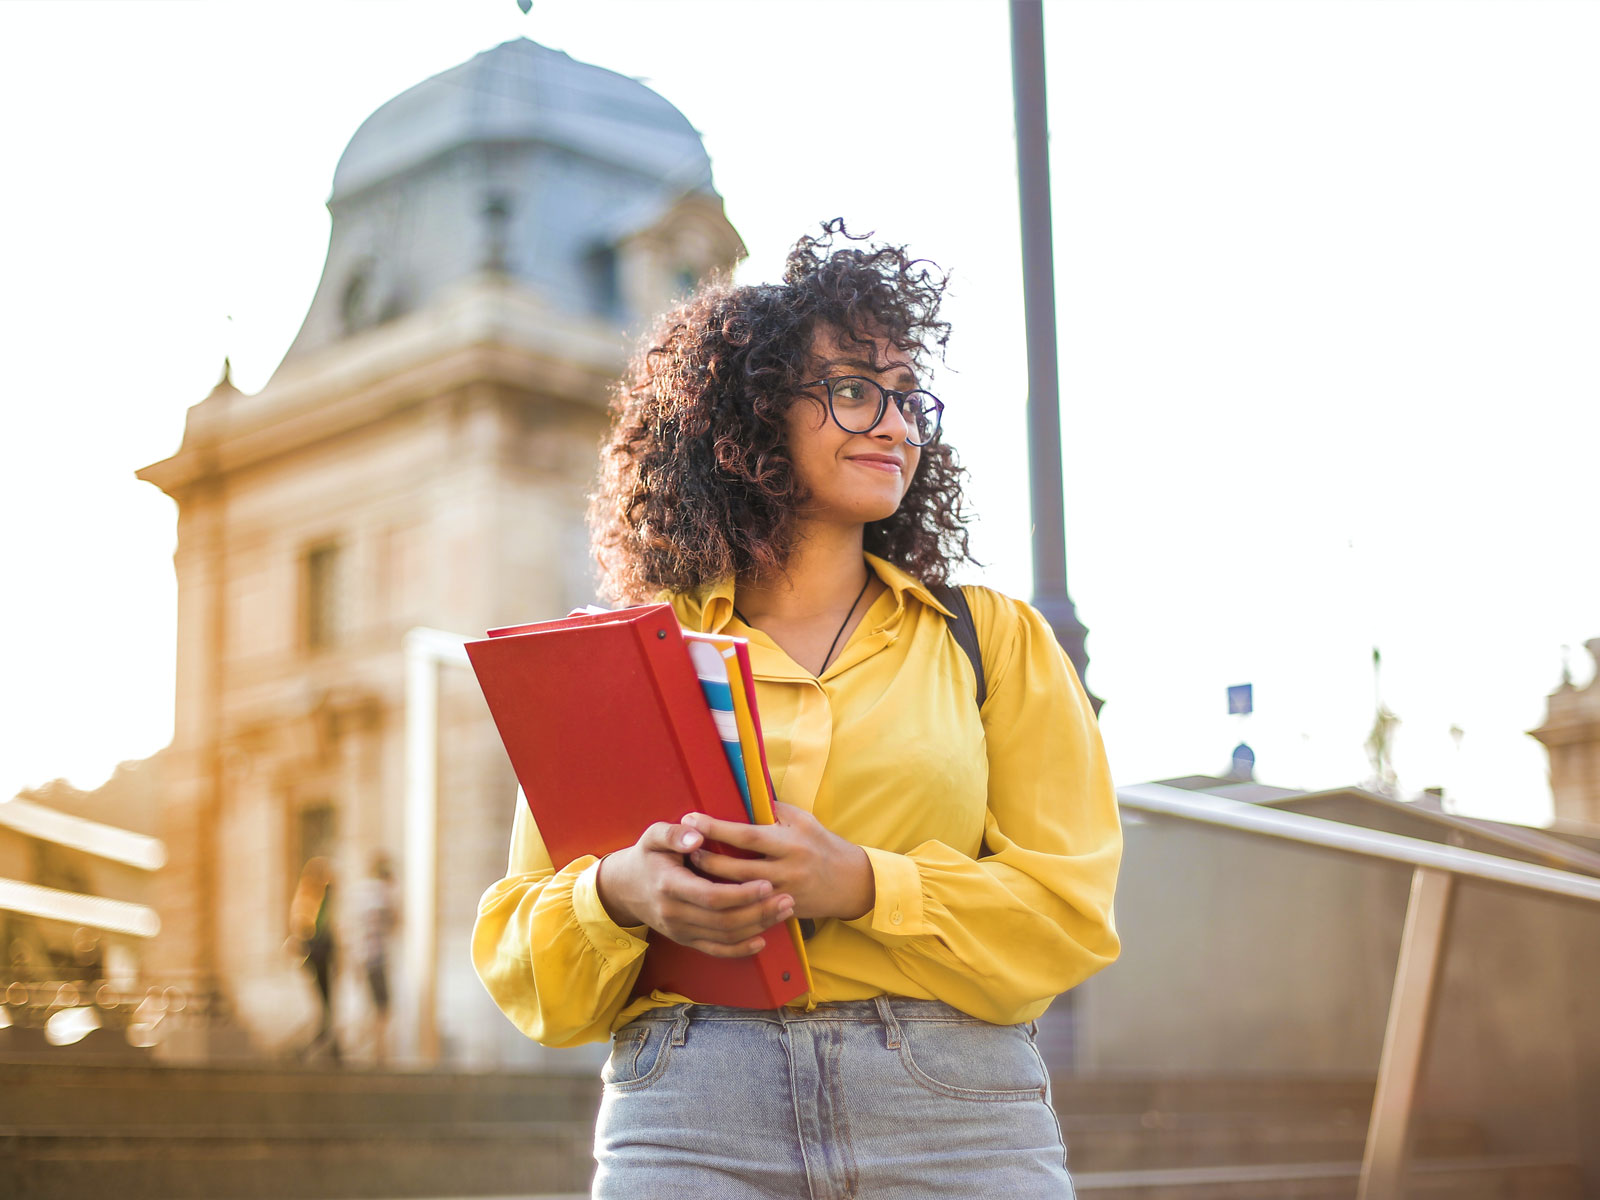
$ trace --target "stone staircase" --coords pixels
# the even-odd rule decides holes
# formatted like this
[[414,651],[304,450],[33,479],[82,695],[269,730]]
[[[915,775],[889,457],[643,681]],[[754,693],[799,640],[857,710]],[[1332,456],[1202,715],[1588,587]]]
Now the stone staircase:
[[321,1200],[327,1198],[476,1197],[585,1192],[590,1178],[593,1115],[601,1090],[597,1079],[503,1074],[342,1070],[292,1066],[200,1067],[60,1065],[42,1060],[0,1063],[0,1195],[10,1200],[80,1200],[86,1196],[116,1196],[124,1200]]
[[[592,1115],[600,1093],[596,1079],[554,1075],[349,1070],[281,1066],[211,1067],[63,1063],[42,1057],[0,1062],[0,1196],[22,1200],[112,1195],[128,1200],[320,1200],[324,1198],[513,1197],[584,1193],[589,1182]],[[1089,1200],[1353,1200],[1372,1089],[1371,1079],[1122,1079],[1062,1077],[1054,1089],[1078,1191]],[[1571,1162],[1495,1156],[1470,1122],[1423,1122],[1411,1195],[1459,1200],[1582,1200],[1581,1176]]]
[[[1086,1200],[1355,1200],[1374,1084],[1370,1078],[1255,1078],[1131,1079],[1061,1077],[1053,1090],[1077,1191]],[[1574,1161],[1494,1154],[1473,1122],[1421,1119],[1416,1130],[1410,1196],[1460,1200],[1584,1200],[1581,1172]]]

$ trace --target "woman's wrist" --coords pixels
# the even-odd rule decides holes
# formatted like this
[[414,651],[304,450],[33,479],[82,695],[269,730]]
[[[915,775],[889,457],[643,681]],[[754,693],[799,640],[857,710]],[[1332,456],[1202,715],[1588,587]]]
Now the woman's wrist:
[[847,843],[849,851],[846,861],[849,865],[841,874],[842,885],[839,890],[839,912],[835,914],[839,919],[852,920],[866,915],[872,911],[876,899],[875,880],[870,858],[864,849],[852,843]]
[[635,927],[645,923],[625,901],[617,886],[619,868],[625,871],[626,863],[617,861],[627,855],[627,849],[602,856],[597,865],[596,892],[602,906],[612,921],[620,927]]

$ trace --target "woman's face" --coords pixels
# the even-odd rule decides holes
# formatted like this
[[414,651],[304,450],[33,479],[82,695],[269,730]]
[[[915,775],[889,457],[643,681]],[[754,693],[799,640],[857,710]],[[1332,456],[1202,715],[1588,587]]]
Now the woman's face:
[[[894,403],[887,404],[883,418],[868,433],[850,433],[841,428],[829,414],[826,387],[807,388],[786,413],[788,451],[810,500],[803,515],[808,520],[857,525],[886,518],[896,512],[920,462],[920,449],[906,442],[906,423]],[[812,378],[822,380],[848,375],[870,378],[889,390],[908,390],[918,386],[909,358],[881,337],[864,344],[841,338],[834,327],[824,327],[812,338]]]

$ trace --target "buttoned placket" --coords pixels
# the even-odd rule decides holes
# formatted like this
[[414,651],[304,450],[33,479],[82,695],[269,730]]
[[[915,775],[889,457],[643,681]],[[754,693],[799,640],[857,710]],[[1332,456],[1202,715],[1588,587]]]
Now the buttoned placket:
[[[831,751],[833,720],[828,685],[851,668],[896,643],[906,612],[905,592],[911,588],[875,570],[888,589],[871,606],[836,657],[818,677],[805,670],[761,630],[746,625],[753,678],[759,683],[806,687],[789,733],[791,744],[821,748],[797,764],[794,759],[773,771],[776,799],[810,813],[814,812]],[[726,633],[733,618],[733,585],[724,581],[702,601],[699,625],[703,632]],[[861,631],[886,596],[892,599],[892,608],[866,634]],[[916,584],[919,599],[948,617],[948,611]],[[889,919],[898,926],[904,918],[897,910]]]

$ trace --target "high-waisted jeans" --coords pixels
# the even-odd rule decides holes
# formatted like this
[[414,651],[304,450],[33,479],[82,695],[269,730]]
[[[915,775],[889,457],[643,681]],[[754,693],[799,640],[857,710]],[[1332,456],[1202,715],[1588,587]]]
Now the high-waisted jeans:
[[1048,1076],[1028,1026],[989,1025],[936,1001],[882,998],[826,1004],[812,1012],[681,1005],[651,1011],[616,1032],[603,1076],[605,1087],[595,1140],[594,1200],[925,1200],[936,1197],[1072,1200],[1062,1133],[1050,1103]]

